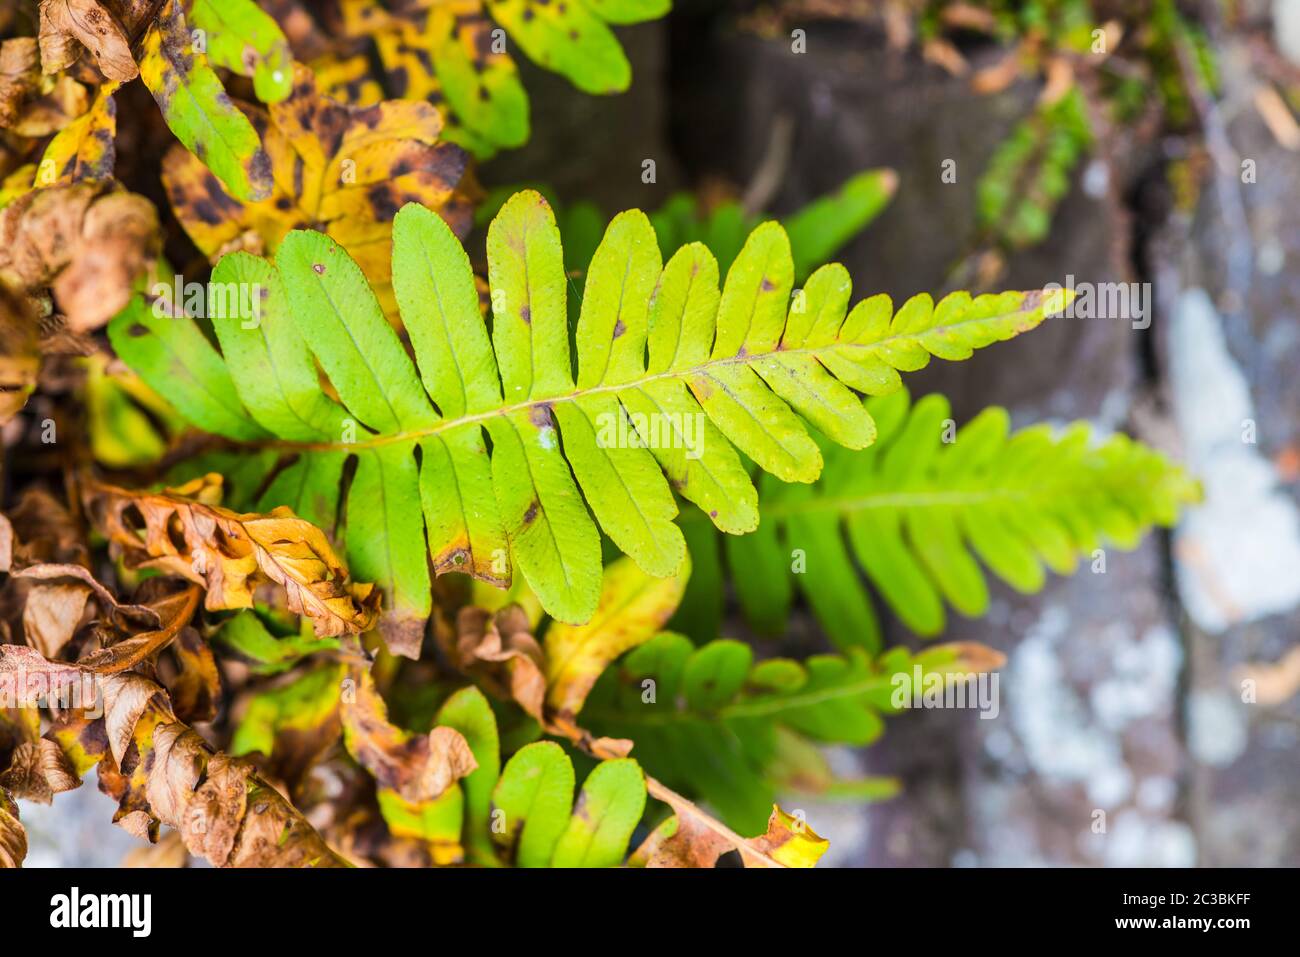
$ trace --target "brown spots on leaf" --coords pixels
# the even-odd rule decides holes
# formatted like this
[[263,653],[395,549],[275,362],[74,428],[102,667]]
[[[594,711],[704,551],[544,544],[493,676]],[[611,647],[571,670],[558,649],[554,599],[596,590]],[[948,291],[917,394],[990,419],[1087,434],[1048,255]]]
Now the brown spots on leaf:
[[537,517],[540,511],[540,504],[536,499],[530,503],[523,516],[522,523],[524,527],[531,525]]
[[362,126],[370,130],[377,129],[382,120],[382,114],[378,104],[359,110],[355,113],[353,119]]
[[531,309],[529,305],[525,303],[520,310],[520,317],[523,322],[528,325],[531,325]]
[[530,422],[538,428],[548,428],[553,427],[554,421],[551,407],[549,403],[540,403],[532,408],[529,414]]
[[270,158],[264,149],[258,148],[246,162],[246,169],[249,182],[256,199],[265,199],[270,195],[273,184],[272,168]]
[[469,571],[472,564],[472,555],[467,537],[463,534],[458,536],[441,548],[433,557],[433,564],[436,574],[440,575],[451,571]]
[[575,803],[572,813],[572,817],[585,823],[590,825],[590,813],[588,807],[588,795],[585,790],[580,793],[578,798]]
[[400,98],[405,97],[410,87],[409,75],[406,67],[399,65],[387,71],[386,75],[389,82],[389,86],[393,95]]
[[400,207],[395,194],[389,183],[379,183],[367,189],[367,198],[371,205],[375,220],[381,222],[392,221]]
[[613,332],[613,338],[616,339],[622,336],[626,331],[626,326],[621,318],[616,321]]
[[206,224],[215,226],[223,222],[224,217],[217,209],[215,204],[210,197],[203,197],[190,204],[189,208],[196,217]]
[[761,282],[760,287],[762,292],[771,292],[776,288],[774,283],[768,278],[764,277]]
[[323,275],[326,271],[326,266],[322,263],[312,263],[312,269],[319,275]]

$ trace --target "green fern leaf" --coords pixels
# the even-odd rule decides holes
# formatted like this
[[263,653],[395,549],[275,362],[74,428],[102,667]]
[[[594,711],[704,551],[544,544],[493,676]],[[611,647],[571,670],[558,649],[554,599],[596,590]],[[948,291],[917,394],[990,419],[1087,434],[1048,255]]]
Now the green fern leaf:
[[[948,401],[935,393],[912,403],[905,389],[865,403],[878,428],[878,441],[867,450],[849,451],[825,442],[826,468],[816,485],[797,486],[763,480],[759,492],[765,523],[758,534],[727,540],[725,551],[736,576],[737,594],[750,622],[763,633],[782,632],[796,591],[802,592],[830,638],[841,646],[880,647],[880,630],[869,595],[853,559],[894,614],[913,631],[930,637],[944,630],[946,603],[968,618],[984,614],[990,600],[982,565],[1017,591],[1031,593],[1042,589],[1048,569],[1062,575],[1073,573],[1080,558],[1105,544],[1131,550],[1152,526],[1172,526],[1181,507],[1198,499],[1198,487],[1185,471],[1154,450],[1121,434],[1102,438],[1083,421],[1058,431],[1042,424],[1011,433],[1007,411],[989,407],[944,442],[950,414]],[[697,576],[719,578],[717,549],[700,548],[694,555]],[[695,618],[697,629],[715,627],[707,614]],[[682,519],[707,528],[699,514]],[[688,585],[686,607],[695,600]]]
[[[538,193],[522,192],[505,204],[488,231],[487,254],[493,313],[490,333],[482,318],[468,256],[445,222],[426,208],[408,204],[394,219],[393,282],[414,364],[350,255],[324,234],[295,230],[279,246],[275,268],[243,253],[225,258],[214,273],[216,283],[257,284],[262,294],[255,322],[229,309],[212,319],[225,361],[188,318],[155,319],[140,303],[109,327],[117,353],[194,424],[234,440],[277,448],[293,458],[271,476],[256,508],[286,505],[331,528],[345,463],[357,464],[344,502],[348,564],[358,579],[377,581],[388,593],[387,640],[400,653],[415,654],[430,605],[426,550],[437,574],[459,570],[502,586],[509,583],[513,558],[548,613],[564,622],[589,620],[601,593],[601,546],[597,526],[644,570],[658,577],[677,572],[686,556],[673,490],[698,506],[723,532],[746,533],[758,527],[758,497],[740,453],[785,482],[812,482],[822,470],[822,453],[803,422],[854,449],[871,445],[877,427],[855,391],[884,395],[900,387],[899,371],[920,370],[932,356],[954,360],[1040,324],[1048,298],[1042,292],[914,297],[897,310],[883,294],[849,307],[850,281],[843,266],[822,267],[792,300],[793,260],[785,231],[769,222],[753,230],[719,290],[716,261],[701,244],[685,245],[663,266],[652,225],[640,211],[623,212],[611,222],[588,270],[571,356],[562,250],[552,211]],[[315,362],[326,373],[338,401],[316,387]]]
[[[895,695],[901,681],[909,689],[917,667],[924,682],[930,674],[949,676],[968,675],[997,662],[983,646],[962,644],[936,645],[913,656],[906,648],[893,648],[874,661],[859,648],[844,656],[818,655],[801,663],[788,659],[770,659],[755,663],[750,645],[725,638],[697,647],[682,635],[665,631],[635,649],[603,674],[580,712],[583,725],[596,734],[633,739],[637,758],[649,773],[673,788],[706,800],[730,826],[744,833],[762,828],[779,789],[798,784],[782,778],[779,767],[783,755],[809,742],[867,745],[884,731],[881,716],[901,710]],[[880,781],[867,779],[878,790]]]
[[575,775],[572,763],[561,747],[553,742],[535,742],[520,749],[507,763],[492,796],[493,809],[504,814],[505,829],[494,829],[493,838],[506,856],[522,867],[548,867],[556,844],[566,829],[574,791]]
[[627,857],[629,841],[645,809],[647,797],[645,776],[637,762],[629,758],[600,761],[588,776],[575,804],[573,797],[575,774],[572,761],[560,746],[552,742],[536,742],[519,749],[506,764],[491,796],[492,813],[499,814],[503,827],[493,827],[491,836],[505,861],[519,867],[617,867]]

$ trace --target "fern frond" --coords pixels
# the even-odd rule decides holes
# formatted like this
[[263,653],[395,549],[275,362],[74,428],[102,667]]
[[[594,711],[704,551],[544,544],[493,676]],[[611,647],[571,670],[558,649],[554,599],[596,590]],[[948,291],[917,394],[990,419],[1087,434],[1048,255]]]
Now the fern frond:
[[[878,439],[868,450],[850,451],[824,443],[826,468],[815,486],[795,486],[763,480],[759,493],[764,525],[753,535],[727,540],[725,548],[742,606],[754,627],[771,634],[783,629],[796,589],[804,594],[828,635],[841,646],[880,647],[880,632],[869,593],[854,563],[897,617],[918,635],[937,635],[945,626],[945,602],[969,618],[985,613],[990,599],[982,565],[1017,591],[1031,593],[1043,588],[1047,570],[1071,575],[1080,558],[1107,544],[1123,550],[1134,548],[1152,526],[1172,526],[1181,508],[1199,498],[1197,483],[1162,454],[1120,433],[1103,438],[1085,421],[1060,430],[1040,424],[1011,433],[1006,409],[991,406],[954,433],[947,399],[934,393],[912,403],[905,389],[886,397],[869,399],[865,404],[877,425]],[[705,539],[691,550],[698,577],[717,580],[718,549]]]
[[1055,210],[1069,190],[1072,173],[1093,143],[1083,93],[1076,86],[1054,103],[1041,106],[1019,123],[997,149],[977,184],[977,206],[980,225],[985,234],[1009,249],[1021,249],[1042,241],[1047,236]]
[[777,791],[798,784],[781,776],[781,758],[807,742],[867,745],[883,732],[882,716],[900,711],[898,688],[910,689],[918,667],[923,681],[952,680],[998,666],[1001,657],[979,645],[959,643],[933,646],[915,655],[898,646],[873,661],[861,648],[844,655],[818,655],[801,662],[774,658],[755,663],[750,645],[729,639],[716,640],[697,648],[681,634],[665,632],[636,648],[603,673],[581,710],[580,719],[592,733],[635,741],[634,753],[646,771],[673,788],[706,800],[730,826],[742,831],[757,830],[768,817]]
[[[231,310],[213,318],[221,356],[189,318],[158,317],[140,301],[109,327],[117,353],[195,425],[233,440],[298,456],[272,476],[258,506],[286,505],[310,520],[332,528],[345,462],[357,461],[346,499],[346,554],[356,577],[383,585],[393,614],[385,617],[390,646],[413,654],[430,607],[425,536],[436,572],[461,571],[500,585],[508,584],[512,559],[553,618],[574,623],[591,618],[602,587],[599,528],[646,572],[661,577],[677,571],[687,556],[672,490],[698,506],[723,532],[744,533],[758,526],[758,497],[740,453],[785,482],[811,482],[822,472],[822,453],[803,421],[850,449],[872,444],[878,428],[856,393],[887,394],[933,356],[953,360],[1034,327],[1058,304],[1043,292],[913,297],[896,310],[888,296],[876,295],[849,309],[850,276],[839,264],[820,268],[793,299],[793,265],[787,233],[771,221],[753,230],[719,290],[716,261],[702,244],[685,245],[663,266],[653,227],[639,210],[616,216],[590,264],[577,326],[570,331],[560,237],[549,205],[533,191],[507,201],[489,229],[487,255],[493,319],[485,325],[467,253],[441,218],[423,207],[407,205],[394,221],[393,284],[416,362],[409,357],[356,263],[343,248],[321,232],[292,231],[279,247],[275,264],[241,252],[225,257],[213,273],[214,288],[258,288],[263,294],[254,322]],[[321,392],[315,364],[326,373],[337,399]]]

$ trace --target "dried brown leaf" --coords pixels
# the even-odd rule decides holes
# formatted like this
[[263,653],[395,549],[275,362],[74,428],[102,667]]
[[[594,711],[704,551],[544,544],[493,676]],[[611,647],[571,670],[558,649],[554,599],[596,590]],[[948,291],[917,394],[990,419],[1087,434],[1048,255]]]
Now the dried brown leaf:
[[101,684],[104,708],[103,720],[108,750],[115,762],[120,768],[142,717],[149,708],[157,705],[153,698],[163,690],[143,675],[128,673],[107,676]]
[[129,564],[173,573],[208,588],[204,607],[210,610],[252,607],[254,587],[263,582],[272,582],[284,588],[289,610],[310,618],[317,635],[323,637],[367,631],[376,623],[379,595],[370,584],[353,583],[321,530],[282,507],[267,515],[237,513],[202,501],[220,487],[220,477],[213,475],[158,493],[134,492],[90,481],[85,486],[86,509],[97,527],[124,551]]
[[0,277],[31,293],[50,288],[71,332],[83,332],[100,326],[122,309],[133,295],[135,283],[152,268],[158,257],[160,244],[158,216],[150,201],[108,183],[81,182],[34,189],[20,196],[0,210]]
[[494,614],[476,606],[463,607],[457,616],[455,645],[449,650],[457,667],[476,678],[491,694],[516,701],[523,710],[538,721],[542,721],[546,687],[543,650],[531,633],[532,627],[526,612],[518,604],[511,604]]
[[28,591],[23,612],[23,629],[26,642],[47,658],[56,659],[83,621],[92,591],[86,586],[74,583],[37,585]]
[[74,122],[88,110],[90,103],[88,88],[70,76],[61,75],[54,78],[43,78],[40,90],[24,104],[23,110],[12,125],[12,132],[27,139],[40,139],[62,130]]
[[[674,816],[654,830],[628,860],[628,866],[712,868],[723,854],[736,850],[745,867],[813,867],[829,845],[800,819],[790,815],[774,805],[766,833],[753,838],[745,839],[690,801],[651,776],[645,775],[647,793],[673,808]],[[546,727],[550,733],[565,737],[588,754],[602,760],[624,757],[631,751],[633,742],[618,739],[596,738],[561,714]]]
[[25,102],[40,89],[40,62],[36,39],[28,37],[17,37],[0,42],[0,128],[11,128],[21,115]]
[[176,829],[190,852],[222,867],[329,867],[345,865],[307,821],[272,787],[256,774],[251,764],[212,749],[194,730],[176,719],[164,689],[140,675],[128,672],[103,678],[105,716],[93,721],[80,720],[57,728],[51,735],[82,767],[100,763],[101,788],[121,801],[115,822],[136,834],[155,840],[160,822]]
[[40,486],[29,486],[20,496],[16,504],[7,514],[14,536],[12,562],[15,567],[29,567],[39,564],[73,564],[89,567],[89,551],[85,542],[82,527],[61,501]]
[[40,0],[40,49],[43,68],[46,73],[58,72],[73,64],[81,55],[83,49],[89,49],[103,74],[110,79],[124,82],[135,78],[139,72],[132,53],[129,32],[111,9],[99,0]]
[[415,734],[391,724],[387,718],[387,708],[368,670],[354,667],[352,674],[356,692],[343,698],[342,716],[345,739],[349,751],[375,778],[380,787],[394,791],[405,800],[412,802],[430,801],[440,796],[451,784],[475,770],[478,766],[466,740],[458,731],[448,727],[436,727],[427,735]]
[[170,648],[177,669],[174,677],[163,682],[168,691],[178,718],[188,723],[211,721],[216,716],[221,696],[221,680],[215,657],[210,646],[195,628],[185,627]]
[[127,670],[166,647],[179,635],[197,611],[201,590],[194,584],[179,591],[162,596],[149,606],[159,619],[159,627],[126,638],[83,657],[77,663],[84,669],[101,674],[110,674]]
[[81,782],[69,760],[56,742],[42,737],[20,745],[14,750],[9,766],[0,776],[0,789],[6,789],[16,798],[50,805],[54,794],[77,788]]
[[774,805],[765,834],[745,839],[686,799],[654,779],[647,777],[647,787],[651,795],[671,806],[675,816],[654,831],[628,861],[629,866],[680,868],[713,868],[723,854],[736,850],[746,868],[813,867],[829,844],[799,820]]

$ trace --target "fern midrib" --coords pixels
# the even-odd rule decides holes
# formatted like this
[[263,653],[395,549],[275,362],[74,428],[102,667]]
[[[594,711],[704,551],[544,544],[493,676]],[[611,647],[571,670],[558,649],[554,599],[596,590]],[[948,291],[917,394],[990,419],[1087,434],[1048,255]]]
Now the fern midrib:
[[593,719],[613,723],[628,723],[646,726],[668,726],[686,720],[722,720],[739,718],[772,717],[788,711],[811,707],[833,700],[863,696],[890,686],[891,677],[874,674],[854,682],[805,692],[795,692],[785,696],[734,701],[711,712],[698,712],[675,709],[663,712],[618,710],[601,708],[585,709],[581,712],[583,718],[589,722]]
[[918,339],[925,334],[1034,312],[1022,309],[1016,312],[967,319],[944,326],[935,326],[918,333],[902,333],[868,343],[834,342],[824,346],[783,349],[779,347],[769,352],[706,359],[692,367],[681,369],[670,368],[660,373],[649,373],[620,383],[603,383],[554,396],[530,398],[510,405],[440,420],[427,428],[372,436],[356,442],[308,442],[280,439],[265,440],[240,444],[308,451],[355,450],[414,441],[473,424],[482,424],[494,418],[554,405],[561,402],[575,402],[585,397],[643,388],[657,381],[679,380],[685,383],[689,378],[706,375],[713,369],[736,365],[748,366],[774,357],[807,355],[814,358],[838,351],[870,351]]
[[[829,513],[843,515],[880,509],[891,510],[950,507],[967,507],[993,503],[1012,503],[1066,501],[1075,502],[1088,495],[1098,493],[1108,476],[1105,472],[1088,474],[1094,481],[1080,481],[1076,478],[1056,484],[1042,484],[1031,487],[997,487],[963,490],[882,491],[863,495],[814,497],[792,501],[760,502],[763,518],[781,520],[804,515]],[[689,508],[679,516],[678,522],[693,522],[709,520],[699,508]],[[1114,499],[1114,495],[1100,495],[1106,499]]]

